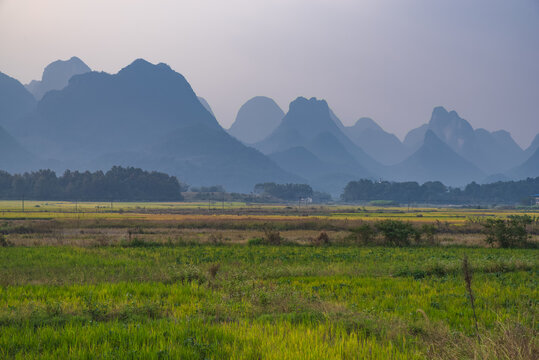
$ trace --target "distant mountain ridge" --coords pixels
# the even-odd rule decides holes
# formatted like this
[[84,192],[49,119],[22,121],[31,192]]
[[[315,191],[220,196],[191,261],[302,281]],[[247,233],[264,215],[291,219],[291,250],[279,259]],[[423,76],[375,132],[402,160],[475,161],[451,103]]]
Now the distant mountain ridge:
[[25,86],[33,95],[39,101],[49,90],[60,90],[67,86],[69,80],[72,76],[86,73],[92,70],[79,58],[74,56],[68,60],[57,60],[46,66],[43,72],[41,80],[34,80]]
[[510,177],[516,179],[521,179],[537,177],[539,176],[539,147],[534,152],[525,162],[508,172]]
[[[228,135],[220,126],[212,114],[205,109],[185,78],[165,64],[154,65],[142,59],[138,59],[114,75],[94,72],[73,76],[65,89],[50,92],[39,103],[34,114],[26,120],[27,127],[32,130],[24,138],[26,145],[39,144],[37,149],[48,156],[62,160],[69,167],[108,168],[112,165],[137,166],[152,170],[165,171],[187,182],[205,185],[221,184],[233,191],[249,191],[255,183],[266,181],[293,181],[299,178],[285,172],[261,153],[245,146]],[[42,144],[55,144],[55,150],[47,153],[44,149],[53,149]]]
[[5,74],[0,72],[0,125],[11,131],[18,126],[19,119],[33,110],[36,104],[36,100],[34,98],[19,81]]
[[304,146],[312,143],[315,138],[321,134],[327,133],[335,137],[342,146],[367,170],[374,172],[380,168],[380,164],[378,163],[357,146],[342,132],[337,124],[332,117],[328,104],[325,100],[319,100],[315,98],[308,99],[300,97],[290,103],[289,110],[276,130],[265,139],[253,145],[265,153],[270,153],[278,151],[282,151],[295,146]]
[[3,128],[0,125],[0,170],[11,172],[23,172],[37,167],[39,163],[37,158],[29,152],[12,136]]
[[211,128],[220,128],[214,117],[204,108],[183,76],[175,72],[166,64],[153,65],[139,58],[116,74],[92,72],[72,77],[67,87],[61,90],[51,92],[38,103],[36,114],[28,124],[35,130],[34,135],[43,137],[61,146],[60,153],[49,154],[54,157],[61,157],[65,154],[84,159],[93,158],[96,152],[146,151],[150,145],[180,127],[199,123]]
[[396,136],[385,131],[376,123],[370,118],[364,118],[358,119],[354,125],[346,127],[346,133],[355,144],[359,146],[372,157],[378,161],[386,165],[392,165],[402,161],[413,152],[407,148]]
[[204,107],[211,115],[215,117],[214,113],[211,107],[205,98],[198,96],[198,99],[200,102]]
[[232,127],[226,132],[218,123],[209,104],[195,93],[185,78],[165,64],[152,64],[142,59],[136,60],[115,74],[88,71],[83,67],[78,68],[85,73],[74,74],[61,70],[81,60],[74,58],[50,64],[44,73],[44,84],[61,77],[53,74],[60,73],[66,82],[46,91],[46,95],[38,102],[20,82],[0,72],[0,169],[22,171],[42,168],[85,170],[107,169],[115,165],[130,166],[166,172],[187,183],[199,186],[222,185],[230,191],[251,192],[253,184],[265,182],[294,182],[309,183],[314,189],[339,194],[348,181],[364,178],[393,181],[441,181],[449,185],[457,186],[473,181],[481,182],[539,176],[539,134],[525,151],[503,130],[490,132],[484,129],[475,129],[455,112],[439,107],[434,108],[430,122],[410,131],[403,142],[368,118],[360,118],[353,126],[344,126],[325,100],[300,97],[291,102],[286,115],[271,98],[259,96],[251,99],[242,106]]
[[327,191],[335,191],[335,187],[326,179],[333,179],[335,184],[343,184],[344,180],[359,177],[375,178],[382,166],[353,143],[340,129],[326,101],[314,98],[308,99],[300,97],[290,103],[289,110],[277,128],[268,137],[253,145],[276,161],[278,165],[290,171],[294,169],[296,174],[310,180],[312,185],[322,187]]
[[473,163],[485,173],[491,173],[503,172],[513,167],[524,160],[524,152],[516,143],[508,132],[502,131],[490,132],[484,129],[473,129],[469,122],[460,117],[456,111],[448,111],[442,107],[435,107],[429,123],[412,130],[405,137],[404,144],[411,150],[417,150],[421,145],[424,134],[429,130],[433,131],[437,137],[451,147],[455,152],[464,157]]
[[534,139],[531,143],[529,147],[525,150],[526,157],[530,158],[529,157],[539,148],[539,134],[537,134]]
[[263,96],[257,96],[248,100],[239,110],[235,120],[228,131],[231,135],[248,144],[252,144],[262,140],[278,127],[284,115],[282,109],[277,105],[273,99]]
[[453,151],[450,146],[438,138],[432,130],[427,130],[425,134],[423,145],[413,154],[407,159],[394,167],[398,180],[428,181],[441,181],[447,184],[455,186],[464,185],[472,181],[481,181],[486,175],[473,164]]

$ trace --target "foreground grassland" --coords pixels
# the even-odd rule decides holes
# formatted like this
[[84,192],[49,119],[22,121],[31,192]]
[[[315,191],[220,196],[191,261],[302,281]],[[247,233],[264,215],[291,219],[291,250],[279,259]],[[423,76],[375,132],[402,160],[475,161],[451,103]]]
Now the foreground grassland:
[[[406,359],[537,359],[539,355],[537,312],[539,301],[539,251],[535,249],[498,249],[485,246],[474,219],[479,216],[507,216],[504,212],[472,212],[442,209],[436,215],[452,214],[454,221],[436,219],[439,230],[434,243],[401,248],[382,246],[361,246],[349,242],[351,227],[368,220],[364,215],[396,216],[398,210],[370,209],[358,220],[359,214],[332,208],[327,215],[319,213],[301,216],[284,207],[263,210],[265,214],[201,214],[191,209],[192,214],[163,213],[158,203],[153,209],[137,210],[133,209],[110,213],[101,212],[97,218],[64,218],[42,209],[39,217],[16,215],[6,209],[2,227],[11,246],[0,248],[0,358],[89,359]],[[477,333],[461,268],[463,256],[468,256],[473,272],[472,289],[474,293],[479,333]],[[290,241],[278,246],[256,245],[248,239],[264,236],[263,228],[270,226]],[[325,230],[332,241],[328,246],[315,246],[310,239]],[[436,210],[422,209],[420,221]]]

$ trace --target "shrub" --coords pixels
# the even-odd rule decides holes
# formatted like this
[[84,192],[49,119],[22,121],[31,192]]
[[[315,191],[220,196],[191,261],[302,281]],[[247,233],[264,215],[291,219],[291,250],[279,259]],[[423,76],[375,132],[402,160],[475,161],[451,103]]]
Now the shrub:
[[376,227],[384,236],[389,245],[404,246],[410,245],[411,242],[410,239],[413,235],[416,239],[419,233],[411,224],[396,220],[384,220],[377,223]]
[[1,234],[0,235],[0,247],[7,247],[12,245],[11,242],[10,242],[6,239],[5,235]]
[[316,246],[329,245],[330,243],[330,239],[326,232],[322,232],[315,238],[311,238],[310,240],[311,244]]
[[358,243],[364,244],[368,244],[373,242],[376,232],[374,228],[370,225],[368,224],[364,224],[356,228],[351,229],[352,232],[356,235],[356,239]]
[[499,246],[503,248],[520,247],[528,245],[528,234],[526,228],[527,225],[532,223],[532,218],[527,215],[520,216],[519,215],[509,216],[508,220],[500,219],[487,219],[483,225],[484,227],[484,232],[487,236],[486,241],[490,244]]
[[283,245],[286,243],[285,239],[281,237],[280,232],[266,227],[264,231],[264,235],[261,237],[254,238],[248,240],[248,245]]
[[278,231],[270,229],[266,229],[264,232],[264,243],[268,245],[281,245],[283,241],[283,239]]

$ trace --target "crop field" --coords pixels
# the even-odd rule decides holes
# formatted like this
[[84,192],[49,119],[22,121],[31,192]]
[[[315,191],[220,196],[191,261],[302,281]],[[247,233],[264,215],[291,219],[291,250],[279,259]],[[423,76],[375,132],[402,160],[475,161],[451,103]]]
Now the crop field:
[[[525,214],[518,211],[441,208],[380,208],[349,206],[304,207],[280,205],[165,203],[104,203],[26,202],[24,213],[19,202],[0,202],[0,231],[4,246],[0,246],[0,359],[436,359],[539,359],[538,325],[539,285],[539,251],[537,247],[508,249],[490,246],[485,240],[480,219]],[[408,246],[389,246],[380,234],[374,234],[368,244],[360,242],[355,228],[385,219],[399,219],[418,227],[431,224],[433,232],[417,238]],[[539,242],[535,221],[528,229],[531,244]],[[469,284],[463,278],[463,258],[469,259]],[[471,307],[470,289],[475,303]],[[273,243],[264,240],[278,237]]]

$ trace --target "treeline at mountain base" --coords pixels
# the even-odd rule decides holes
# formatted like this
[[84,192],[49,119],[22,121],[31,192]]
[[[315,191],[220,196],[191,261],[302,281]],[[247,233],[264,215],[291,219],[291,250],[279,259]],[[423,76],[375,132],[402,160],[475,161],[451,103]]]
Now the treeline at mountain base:
[[[308,200],[314,203],[332,202],[331,195],[313,190],[308,184],[291,184],[262,183],[254,185],[254,193],[250,194],[229,193],[221,186],[193,188],[180,182],[176,177],[156,171],[149,172],[139,168],[115,166],[108,171],[83,172],[67,170],[60,177],[52,170],[42,170],[21,174],[11,174],[0,170],[0,199],[5,200],[31,199],[37,200],[95,201],[184,201],[183,192],[190,191],[196,194],[196,200],[211,199],[218,193],[218,199],[225,199],[225,195],[232,195],[236,201],[263,202]],[[434,204],[479,205],[513,205],[536,206],[536,199],[539,195],[539,177],[516,181],[498,182],[487,184],[478,184],[473,182],[462,188],[447,186],[438,181],[425,182],[421,185],[416,182],[402,182],[374,181],[366,179],[351,181],[346,185],[341,196],[342,201],[355,203],[368,202],[372,203],[403,204],[417,203]]]
[[137,168],[129,167],[125,168],[116,166],[106,172],[100,171],[92,172],[66,171],[59,178],[53,170],[41,170],[29,173],[11,175],[5,171],[0,171],[0,199],[9,200],[26,198],[36,200],[96,201],[179,201],[183,200],[181,192],[186,190],[186,186],[179,182],[177,178],[160,172],[150,172]]
[[425,183],[420,185],[416,182],[391,182],[385,181],[377,182],[365,179],[357,181],[352,181],[347,184],[341,197],[344,202],[355,202],[381,200],[385,200],[404,204],[412,202],[417,202],[439,204],[460,204],[464,205],[485,204],[508,204],[535,205],[535,194],[539,194],[539,177],[517,181],[499,182],[487,184],[470,183],[462,189],[455,187],[449,187],[438,181]]

